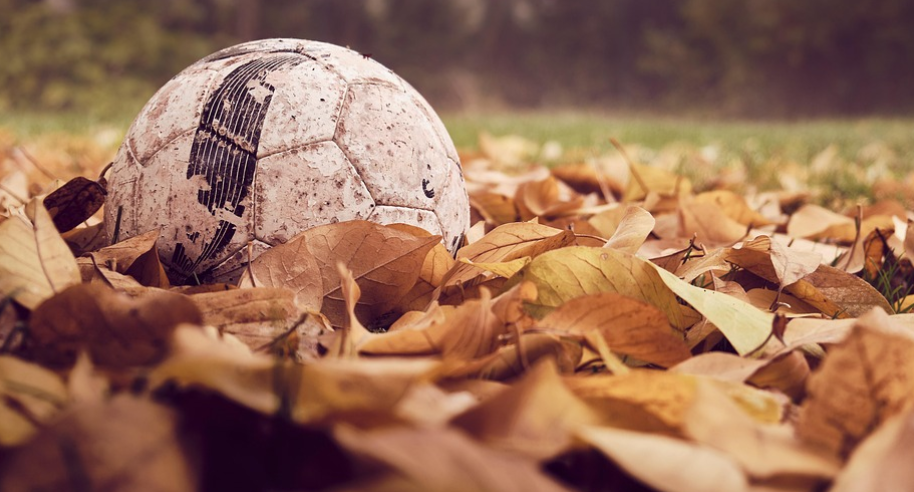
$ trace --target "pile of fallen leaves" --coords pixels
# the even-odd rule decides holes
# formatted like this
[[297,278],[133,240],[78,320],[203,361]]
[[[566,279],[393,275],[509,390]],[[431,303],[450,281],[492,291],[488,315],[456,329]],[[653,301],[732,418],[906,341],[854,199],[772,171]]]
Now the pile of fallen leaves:
[[624,159],[592,160],[551,168],[530,164],[513,140],[487,138],[479,154],[462,156],[475,219],[462,248],[452,257],[436,237],[412,227],[351,221],[314,228],[252,260],[238,284],[171,286],[156,251],[156,231],[109,246],[94,215],[104,200],[104,181],[80,178],[47,190],[5,168],[0,197],[7,212],[0,224],[0,490],[452,490],[456,491],[599,490],[723,491],[888,490],[911,483],[909,439],[914,438],[914,320],[907,311],[914,237],[903,206],[885,201],[844,216],[808,203],[801,193],[743,196],[722,189],[695,194],[686,178]]

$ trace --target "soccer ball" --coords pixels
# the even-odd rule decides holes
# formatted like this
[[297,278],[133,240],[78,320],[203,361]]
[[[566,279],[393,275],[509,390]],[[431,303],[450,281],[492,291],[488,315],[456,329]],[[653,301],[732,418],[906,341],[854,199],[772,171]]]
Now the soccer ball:
[[443,124],[423,97],[403,79],[366,55],[326,43],[292,39],[269,39],[242,44],[219,51],[193,64],[164,85],[144,107],[128,131],[111,169],[105,219],[108,238],[115,242],[159,228],[158,249],[171,280],[182,282],[194,274],[205,280],[230,280],[238,277],[244,264],[267,248],[285,242],[298,233],[314,226],[355,219],[414,225],[441,236],[449,251],[457,248],[469,224],[469,204],[458,156]]

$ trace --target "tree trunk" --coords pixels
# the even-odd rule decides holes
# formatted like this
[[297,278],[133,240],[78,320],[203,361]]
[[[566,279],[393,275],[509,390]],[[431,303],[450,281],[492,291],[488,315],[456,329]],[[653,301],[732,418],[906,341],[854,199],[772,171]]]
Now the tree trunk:
[[237,16],[237,34],[240,39],[244,41],[256,39],[259,37],[259,31],[261,4],[261,0],[238,0]]

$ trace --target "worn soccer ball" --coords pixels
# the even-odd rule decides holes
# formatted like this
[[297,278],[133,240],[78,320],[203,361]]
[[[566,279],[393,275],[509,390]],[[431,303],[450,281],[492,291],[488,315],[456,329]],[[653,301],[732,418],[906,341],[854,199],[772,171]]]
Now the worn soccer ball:
[[171,279],[181,282],[194,275],[206,280],[231,280],[251,258],[313,226],[361,218],[379,223],[407,223],[440,235],[450,251],[458,246],[469,224],[469,205],[458,155],[442,122],[421,95],[404,80],[368,56],[327,43],[292,39],[271,39],[240,44],[212,54],[179,73],[152,97],[132,124],[111,168],[105,218],[109,240],[115,242],[159,228],[158,249]]

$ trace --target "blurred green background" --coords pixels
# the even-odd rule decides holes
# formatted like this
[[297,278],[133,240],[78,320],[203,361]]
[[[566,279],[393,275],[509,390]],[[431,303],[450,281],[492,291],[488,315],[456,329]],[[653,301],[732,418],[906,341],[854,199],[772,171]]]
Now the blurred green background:
[[0,111],[69,110],[106,116],[133,114],[161,84],[190,63],[215,50],[244,40],[267,37],[295,37],[334,42],[373,56],[411,82],[440,110],[586,109],[590,111],[705,115],[748,118],[788,118],[910,114],[914,105],[914,1],[897,0],[296,0],[0,0]]
[[9,164],[18,146],[31,151],[46,165],[53,163],[67,175],[91,174],[109,160],[129,124],[147,99],[166,81],[194,61],[218,49],[246,40],[269,37],[293,37],[333,42],[372,56],[414,84],[440,113],[456,144],[470,157],[480,149],[480,133],[522,136],[544,150],[529,159],[550,164],[616,156],[608,138],[621,140],[640,162],[670,169],[692,179],[698,190],[724,186],[742,191],[774,189],[810,192],[818,202],[841,208],[892,196],[914,207],[914,0],[159,0],[0,0],[0,164]]

